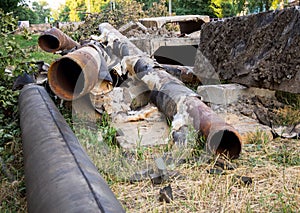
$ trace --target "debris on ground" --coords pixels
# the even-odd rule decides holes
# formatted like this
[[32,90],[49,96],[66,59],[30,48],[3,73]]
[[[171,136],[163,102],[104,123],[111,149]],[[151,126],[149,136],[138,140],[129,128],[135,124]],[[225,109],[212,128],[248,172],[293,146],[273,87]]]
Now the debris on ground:
[[169,185],[165,187],[161,189],[160,188],[159,195],[159,201],[161,202],[166,201],[164,202],[169,203],[173,200],[173,196],[172,189],[171,185]]

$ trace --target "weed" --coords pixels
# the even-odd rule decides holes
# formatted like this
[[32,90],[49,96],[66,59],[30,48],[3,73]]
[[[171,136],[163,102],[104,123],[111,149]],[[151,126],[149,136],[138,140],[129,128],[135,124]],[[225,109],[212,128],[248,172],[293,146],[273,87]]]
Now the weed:
[[269,159],[279,164],[281,164],[285,166],[295,166],[300,165],[300,156],[298,152],[298,150],[293,150],[295,149],[291,146],[284,144],[279,145],[281,146],[276,147],[275,151],[268,155]]
[[135,149],[136,157],[139,160],[143,160],[145,159],[144,152],[146,151],[146,147],[142,146],[142,139],[143,137],[140,132],[140,129],[139,128],[137,129],[138,133],[138,140],[136,142],[137,144]]
[[286,126],[298,124],[300,123],[300,106],[299,104],[299,108],[292,107],[290,106],[286,106],[283,108],[278,109],[274,110],[276,116],[274,120],[276,125],[288,125]]
[[281,91],[276,91],[275,95],[277,99],[283,103],[288,105],[294,108],[294,109],[298,109],[299,111],[300,107],[300,96],[299,94],[295,94]]
[[116,138],[117,130],[112,126],[111,125],[111,121],[109,116],[105,111],[102,116],[101,125],[98,125],[98,126],[101,131],[103,139],[103,141],[111,147],[116,147],[117,143]]
[[269,138],[265,131],[264,131],[257,129],[257,131],[253,134],[248,137],[247,141],[251,144],[260,145],[264,145],[268,143],[269,142]]

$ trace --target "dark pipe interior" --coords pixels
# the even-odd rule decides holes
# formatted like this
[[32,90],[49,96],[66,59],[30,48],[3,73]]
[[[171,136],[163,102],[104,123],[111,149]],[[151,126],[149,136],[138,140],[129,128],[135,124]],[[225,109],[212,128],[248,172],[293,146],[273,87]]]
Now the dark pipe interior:
[[241,143],[239,138],[234,132],[227,130],[221,130],[217,132],[211,137],[210,143],[210,147],[211,146],[213,150],[216,150],[216,153],[219,154],[223,154],[227,156],[232,159],[238,158],[241,151]]
[[49,52],[56,51],[59,47],[60,44],[58,39],[54,36],[50,35],[42,35],[41,37],[40,35],[38,42],[40,47],[44,50]]
[[75,94],[73,95],[77,95],[83,90],[84,86],[84,75],[83,75],[81,67],[74,61],[69,58],[63,58],[57,62],[56,61],[57,65],[56,68],[55,66],[52,74],[57,76],[56,77],[57,83],[63,92],[65,92],[69,95]]
[[198,46],[188,45],[183,45],[181,46],[165,46],[159,47],[156,51],[155,50],[154,57],[158,63],[165,64],[179,65],[188,66],[194,66],[195,61],[196,53]]

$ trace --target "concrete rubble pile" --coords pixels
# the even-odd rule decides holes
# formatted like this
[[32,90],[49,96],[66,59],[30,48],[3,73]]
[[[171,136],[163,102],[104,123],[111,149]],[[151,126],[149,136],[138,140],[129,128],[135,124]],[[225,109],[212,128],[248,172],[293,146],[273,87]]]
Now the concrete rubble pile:
[[[208,154],[225,156],[228,160],[239,158],[242,148],[242,143],[246,143],[249,136],[249,126],[253,126],[252,133],[259,130],[267,132],[266,136],[272,139],[274,134],[263,114],[268,104],[264,98],[274,98],[275,91],[259,89],[263,88],[300,93],[299,82],[300,78],[298,49],[299,41],[299,11],[296,7],[284,10],[264,13],[243,17],[236,17],[218,22],[209,22],[209,16],[164,17],[143,19],[136,23],[130,23],[118,30],[106,22],[99,25],[99,35],[93,35],[90,40],[78,44],[57,28],[51,28],[39,37],[39,46],[47,52],[60,53],[62,57],[53,62],[49,67],[41,63],[39,82],[44,85],[48,82],[51,92],[64,101],[72,101],[73,110],[79,115],[98,120],[102,113],[107,113],[118,130],[117,140],[123,148],[131,148],[169,143],[171,137],[173,143],[180,147],[186,147],[191,129],[206,140],[205,149]],[[104,212],[124,212],[124,210],[85,153],[76,137],[56,108],[44,88],[30,83],[22,89],[20,100],[21,122],[26,161],[27,185],[37,181],[36,173],[45,174],[39,181],[42,190],[45,181],[53,192],[62,196],[83,191],[94,200],[93,207],[89,207],[83,203],[83,212],[89,208],[100,209]],[[120,33],[130,35],[130,31],[140,30],[147,34],[149,27],[160,28],[167,23],[179,22],[181,34],[190,34],[201,29],[197,44],[198,48],[194,66],[186,66],[158,63],[154,53],[160,46],[185,45],[196,46],[193,38],[183,35],[188,41],[170,39],[153,41],[150,37],[145,40],[132,40]],[[28,197],[30,208],[38,212],[60,204],[64,210],[70,208],[76,200],[71,199],[61,202],[56,195],[50,195],[51,201],[46,197],[41,201],[39,194],[43,192],[32,187],[28,187]],[[164,176],[166,170],[163,158],[158,158],[155,163],[162,173],[159,177]],[[64,168],[71,172],[65,179],[55,179]],[[198,85],[197,93],[188,87],[185,83]],[[246,96],[251,108],[246,108],[241,98]],[[70,185],[66,190],[48,184]],[[236,84],[213,85],[223,80]],[[72,185],[82,184],[82,188],[74,192]],[[93,186],[96,179],[102,183],[101,187]],[[279,102],[274,101],[269,104],[280,108]],[[51,154],[59,151],[62,160]],[[36,134],[31,133],[39,128],[46,129]],[[300,130],[294,134],[286,137],[298,137]],[[266,126],[258,124],[255,119],[262,121]],[[52,179],[52,170],[58,174]],[[234,104],[239,113],[231,109]],[[87,197],[83,195],[77,199],[83,200]],[[77,179],[78,174],[82,176],[82,180]],[[111,206],[119,207],[112,211]],[[31,153],[32,149],[38,151]]]
[[[241,97],[250,94],[254,97],[262,95],[274,98],[275,92],[261,89],[247,88],[240,85],[207,85],[225,80],[229,82],[237,82],[252,87],[258,87],[281,90],[298,93],[299,84],[295,83],[299,76],[296,63],[298,59],[293,59],[297,41],[297,30],[292,27],[297,25],[298,9],[293,8],[281,11],[269,12],[243,17],[236,17],[216,22],[208,22],[205,16],[197,17],[182,17],[171,20],[160,18],[143,19],[135,23],[131,22],[117,30],[108,24],[104,23],[99,26],[100,36],[93,36],[90,41],[80,45],[69,38],[57,29],[53,28],[42,35],[39,40],[40,47],[49,52],[62,51],[63,57],[52,64],[49,69],[48,78],[51,89],[57,96],[65,100],[73,101],[73,108],[77,111],[84,109],[94,109],[99,113],[107,112],[111,116],[114,123],[121,133],[117,138],[124,148],[131,148],[136,146],[136,137],[127,137],[135,132],[143,133],[144,139],[141,145],[162,144],[168,140],[168,126],[165,119],[173,120],[171,130],[174,142],[186,143],[186,132],[187,126],[191,125],[208,139],[209,133],[205,133],[205,128],[200,126],[207,121],[201,121],[202,111],[198,121],[194,121],[184,118],[188,108],[181,110],[185,103],[180,98],[191,96],[200,98],[206,103],[210,103],[214,110],[220,105],[234,105]],[[160,64],[148,56],[153,50],[143,41],[125,37],[120,32],[130,36],[130,32],[142,31],[146,34],[152,30],[146,27],[158,27],[167,23],[177,22],[182,23],[189,22],[202,20],[193,30],[197,31],[201,25],[201,34],[194,67]],[[226,120],[239,130],[231,130],[237,138],[237,143],[246,142],[250,132],[254,132],[258,128],[266,132],[269,138],[273,139],[272,128],[259,124],[253,119],[257,119],[252,110],[252,118],[240,115],[236,116],[222,109],[216,117],[223,126],[227,126]],[[182,81],[186,83],[204,84],[198,87],[198,95],[183,85]],[[54,36],[58,45],[54,48],[47,42],[54,42],[49,37]],[[280,66],[265,66],[266,63],[279,64],[279,60],[283,60]],[[167,90],[167,82],[172,82],[176,87]],[[192,28],[182,27],[183,32],[193,32]],[[264,35],[276,26],[276,30],[272,31],[269,37]],[[147,52],[138,48],[140,46],[152,50]],[[237,29],[242,28],[242,36],[237,34]],[[214,122],[213,115],[209,115],[208,120]],[[206,148],[214,153],[218,148]],[[155,133],[147,136],[149,129]],[[70,47],[65,46],[64,42],[71,43]],[[278,38],[277,43],[269,38]],[[285,18],[291,22],[283,22]],[[290,82],[290,88],[285,86]],[[249,132],[249,126],[254,127]],[[222,143],[222,136],[218,144]],[[250,67],[249,60],[253,62]],[[54,49],[48,49],[47,45]],[[285,52],[288,56],[284,57]]]

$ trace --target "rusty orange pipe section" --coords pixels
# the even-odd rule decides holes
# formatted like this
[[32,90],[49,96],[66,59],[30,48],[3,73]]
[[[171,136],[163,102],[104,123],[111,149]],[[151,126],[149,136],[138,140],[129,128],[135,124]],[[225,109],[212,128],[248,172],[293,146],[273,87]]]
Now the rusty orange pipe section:
[[39,45],[44,51],[53,53],[60,50],[69,50],[77,46],[78,47],[80,46],[79,43],[78,43],[72,39],[60,30],[56,28],[53,27],[46,31],[39,37],[38,42]]
[[207,151],[218,154],[223,154],[233,159],[238,158],[241,151],[241,139],[240,135],[232,126],[228,124],[222,119],[210,108],[205,104],[197,97],[187,97],[185,104],[187,105],[187,112],[192,120],[194,128],[199,131],[204,135],[207,140],[206,147]]
[[50,87],[55,94],[62,99],[67,100],[74,100],[79,98],[90,92],[94,87],[98,81],[98,77],[100,69],[101,61],[100,56],[98,52],[94,47],[86,46],[81,48],[62,57],[56,61],[52,63],[48,71],[48,79]]
[[[213,154],[220,154],[225,155],[229,158],[233,159],[238,158],[241,151],[241,138],[239,134],[232,126],[227,123],[220,117],[209,107],[201,101],[199,95],[195,93],[190,89],[185,86],[182,82],[159,67],[155,67],[155,63],[152,63],[148,58],[142,57],[136,61],[137,56],[123,59],[124,68],[126,66],[130,68],[133,67],[131,73],[135,72],[137,77],[149,86],[151,90],[151,101],[171,120],[173,120],[172,124],[174,128],[175,132],[180,130],[182,127],[193,126],[194,129],[206,138],[206,150]],[[182,140],[177,142],[182,143]]]

